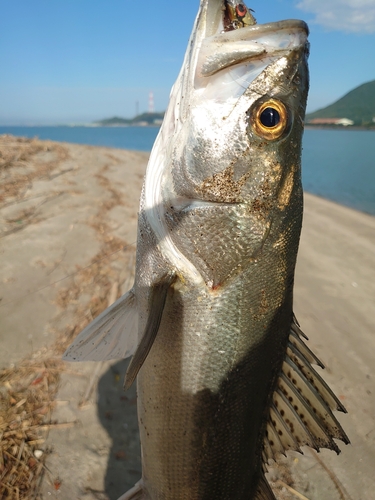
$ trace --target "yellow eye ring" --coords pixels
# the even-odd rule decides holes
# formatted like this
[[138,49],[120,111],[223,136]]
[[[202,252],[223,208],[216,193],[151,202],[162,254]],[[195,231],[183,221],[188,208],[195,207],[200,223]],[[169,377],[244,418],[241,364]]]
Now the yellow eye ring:
[[289,115],[286,106],[281,101],[274,99],[270,99],[254,106],[251,112],[251,124],[254,130],[257,135],[268,140],[277,140],[282,136],[289,124]]

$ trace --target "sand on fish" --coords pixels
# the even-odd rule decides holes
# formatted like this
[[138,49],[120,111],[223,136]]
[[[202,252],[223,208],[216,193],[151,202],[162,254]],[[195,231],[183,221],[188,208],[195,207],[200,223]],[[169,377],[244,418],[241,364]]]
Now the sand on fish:
[[[138,201],[148,157],[146,153],[5,136],[0,138],[0,499],[92,499],[115,500],[139,479],[141,472],[140,451],[136,415],[136,394],[134,388],[124,394],[122,384],[127,361],[69,364],[60,360],[62,351],[85,325],[131,286],[133,278]],[[373,468],[375,461],[375,305],[375,218],[306,194],[303,232],[297,266],[294,312],[310,339],[309,345],[327,366],[323,376],[349,410],[348,415],[338,415],[353,444],[342,447],[342,455],[324,451],[319,454],[305,448],[305,456],[293,453],[271,465],[269,477],[278,500],[304,499],[313,500],[368,500],[375,497],[373,485]]]

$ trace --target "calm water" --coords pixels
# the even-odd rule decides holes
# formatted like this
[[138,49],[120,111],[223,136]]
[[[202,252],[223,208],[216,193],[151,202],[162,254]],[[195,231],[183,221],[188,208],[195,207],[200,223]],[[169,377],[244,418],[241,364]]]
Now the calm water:
[[142,151],[150,151],[158,133],[159,127],[0,127],[0,134],[6,133],[18,136],[22,136],[31,138],[36,137],[40,139],[47,139],[56,141],[103,146]]
[[[342,130],[306,130],[304,137],[303,166],[303,181],[305,190],[312,193],[368,213],[375,215],[375,132],[368,131]],[[119,128],[101,127],[90,128],[82,127],[0,127],[0,134],[7,133],[19,136],[36,137],[53,140],[137,150],[150,151],[159,129],[152,127],[123,127]]]
[[306,130],[303,143],[303,182],[305,190],[344,205],[375,215],[375,131],[349,130]]

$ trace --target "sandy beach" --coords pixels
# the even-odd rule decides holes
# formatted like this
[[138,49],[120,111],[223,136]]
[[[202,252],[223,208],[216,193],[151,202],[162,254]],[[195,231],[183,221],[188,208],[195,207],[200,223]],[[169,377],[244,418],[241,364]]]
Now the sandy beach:
[[[115,500],[138,480],[141,474],[140,450],[137,424],[135,387],[125,394],[121,388],[127,361],[68,364],[61,361],[61,354],[77,334],[99,313],[131,287],[133,278],[138,202],[149,154],[139,152],[0,136],[0,450],[0,499],[42,498]],[[310,341],[309,346],[327,366],[323,376],[347,408],[348,415],[337,415],[352,442],[348,446],[338,443],[342,450],[341,456],[325,450],[319,454],[304,448],[305,455],[290,453],[275,466],[270,466],[269,478],[278,500],[375,500],[373,472],[375,463],[375,218],[307,194],[303,230],[297,268],[295,294],[295,313]]]

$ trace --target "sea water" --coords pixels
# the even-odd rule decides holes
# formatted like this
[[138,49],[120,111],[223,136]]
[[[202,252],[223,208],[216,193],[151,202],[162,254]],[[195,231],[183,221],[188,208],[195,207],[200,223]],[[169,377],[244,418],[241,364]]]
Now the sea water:
[[305,131],[303,142],[302,175],[304,189],[309,192],[361,211],[375,215],[375,131],[355,130],[339,130],[309,129]]
[[[347,130],[306,129],[304,134],[303,145],[303,179],[304,189],[309,192],[361,211],[375,215],[375,131]],[[12,134],[17,136],[34,137],[58,141],[145,151],[150,151],[159,130],[155,127],[0,127],[0,134]]]
[[51,140],[55,141],[117,148],[144,151],[151,151],[154,142],[160,127],[83,127],[79,126],[73,127],[66,126],[28,127],[0,127],[0,134],[9,134],[31,138],[37,137],[42,140]]

